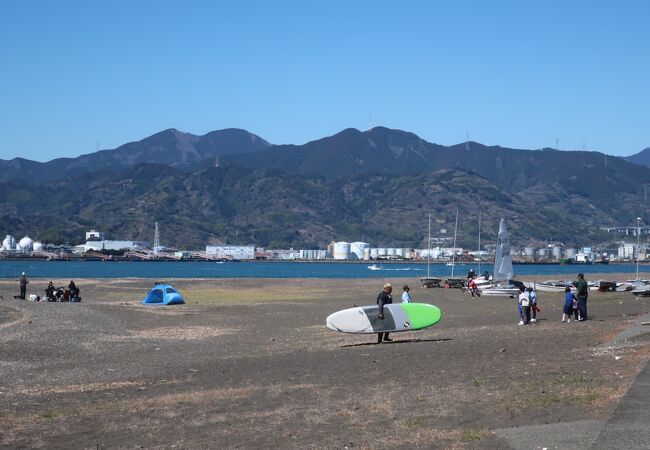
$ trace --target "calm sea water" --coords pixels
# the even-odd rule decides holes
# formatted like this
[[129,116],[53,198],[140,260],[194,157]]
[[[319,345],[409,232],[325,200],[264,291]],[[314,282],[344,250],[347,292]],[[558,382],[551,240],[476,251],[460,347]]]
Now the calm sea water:
[[[309,278],[419,278],[427,274],[427,264],[378,264],[383,270],[368,270],[368,264],[332,263],[231,262],[219,264],[214,262],[120,262],[32,261],[13,260],[0,262],[0,278],[16,278],[23,272],[33,278],[126,278],[130,277],[147,278]],[[527,275],[565,275],[569,278],[574,277],[578,271],[584,272],[587,279],[589,273],[629,273],[633,279],[637,268],[634,264],[591,265],[564,265],[514,265],[515,278],[523,278]],[[432,276],[451,276],[451,266],[432,264],[429,271]],[[465,276],[472,267],[478,273],[478,265],[458,264],[454,267],[454,276]],[[650,266],[640,265],[639,271],[645,279],[650,276]],[[481,265],[481,271],[492,270],[492,266]]]

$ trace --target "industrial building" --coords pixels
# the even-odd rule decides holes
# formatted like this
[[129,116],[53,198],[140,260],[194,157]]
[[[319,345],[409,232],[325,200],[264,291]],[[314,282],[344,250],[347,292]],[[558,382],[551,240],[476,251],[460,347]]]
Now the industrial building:
[[327,258],[327,251],[325,250],[300,250],[299,253],[299,258],[305,260],[323,260]]
[[206,254],[218,258],[244,260],[255,260],[255,250],[254,246],[228,246],[224,245],[222,246],[206,246]]
[[114,240],[91,241],[93,240],[85,242],[87,243],[74,247],[81,252],[93,251],[112,250],[116,251],[123,250],[140,250],[150,248],[150,244],[146,241]]

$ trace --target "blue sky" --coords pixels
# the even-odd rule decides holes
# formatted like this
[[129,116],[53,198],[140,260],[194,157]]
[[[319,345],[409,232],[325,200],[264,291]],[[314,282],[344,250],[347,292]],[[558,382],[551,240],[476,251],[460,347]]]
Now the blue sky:
[[615,155],[630,155],[650,146],[650,40],[647,31],[650,15],[650,2],[636,1],[401,1],[177,1],[0,1],[0,159],[10,159],[17,156],[43,161],[62,156],[75,156],[117,146],[171,127],[197,134],[229,127],[244,128],[274,143],[302,143],[329,135],[348,127],[367,129],[371,115],[373,124],[412,131],[428,141],[448,145],[470,139],[486,144],[522,148],[554,147],[558,138],[560,149],[589,149]]

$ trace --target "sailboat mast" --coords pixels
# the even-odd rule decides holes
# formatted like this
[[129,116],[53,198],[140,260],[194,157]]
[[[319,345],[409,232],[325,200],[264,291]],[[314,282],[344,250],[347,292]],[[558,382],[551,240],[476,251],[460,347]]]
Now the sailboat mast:
[[453,278],[454,274],[455,259],[456,247],[457,227],[458,222],[458,209],[456,213],[455,228],[453,245],[452,262],[452,266],[451,275]]
[[430,255],[431,249],[430,245],[431,241],[431,212],[429,212],[428,219],[428,237],[427,246],[428,250],[427,255],[427,277],[430,277]]
[[481,272],[481,211],[479,211],[478,233],[478,273],[480,276]]

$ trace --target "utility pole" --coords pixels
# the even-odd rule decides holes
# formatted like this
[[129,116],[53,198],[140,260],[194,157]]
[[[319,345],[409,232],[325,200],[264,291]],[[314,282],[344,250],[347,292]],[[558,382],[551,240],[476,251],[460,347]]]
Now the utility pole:
[[158,256],[160,245],[160,239],[158,222],[155,222],[154,243],[153,249],[154,255]]

